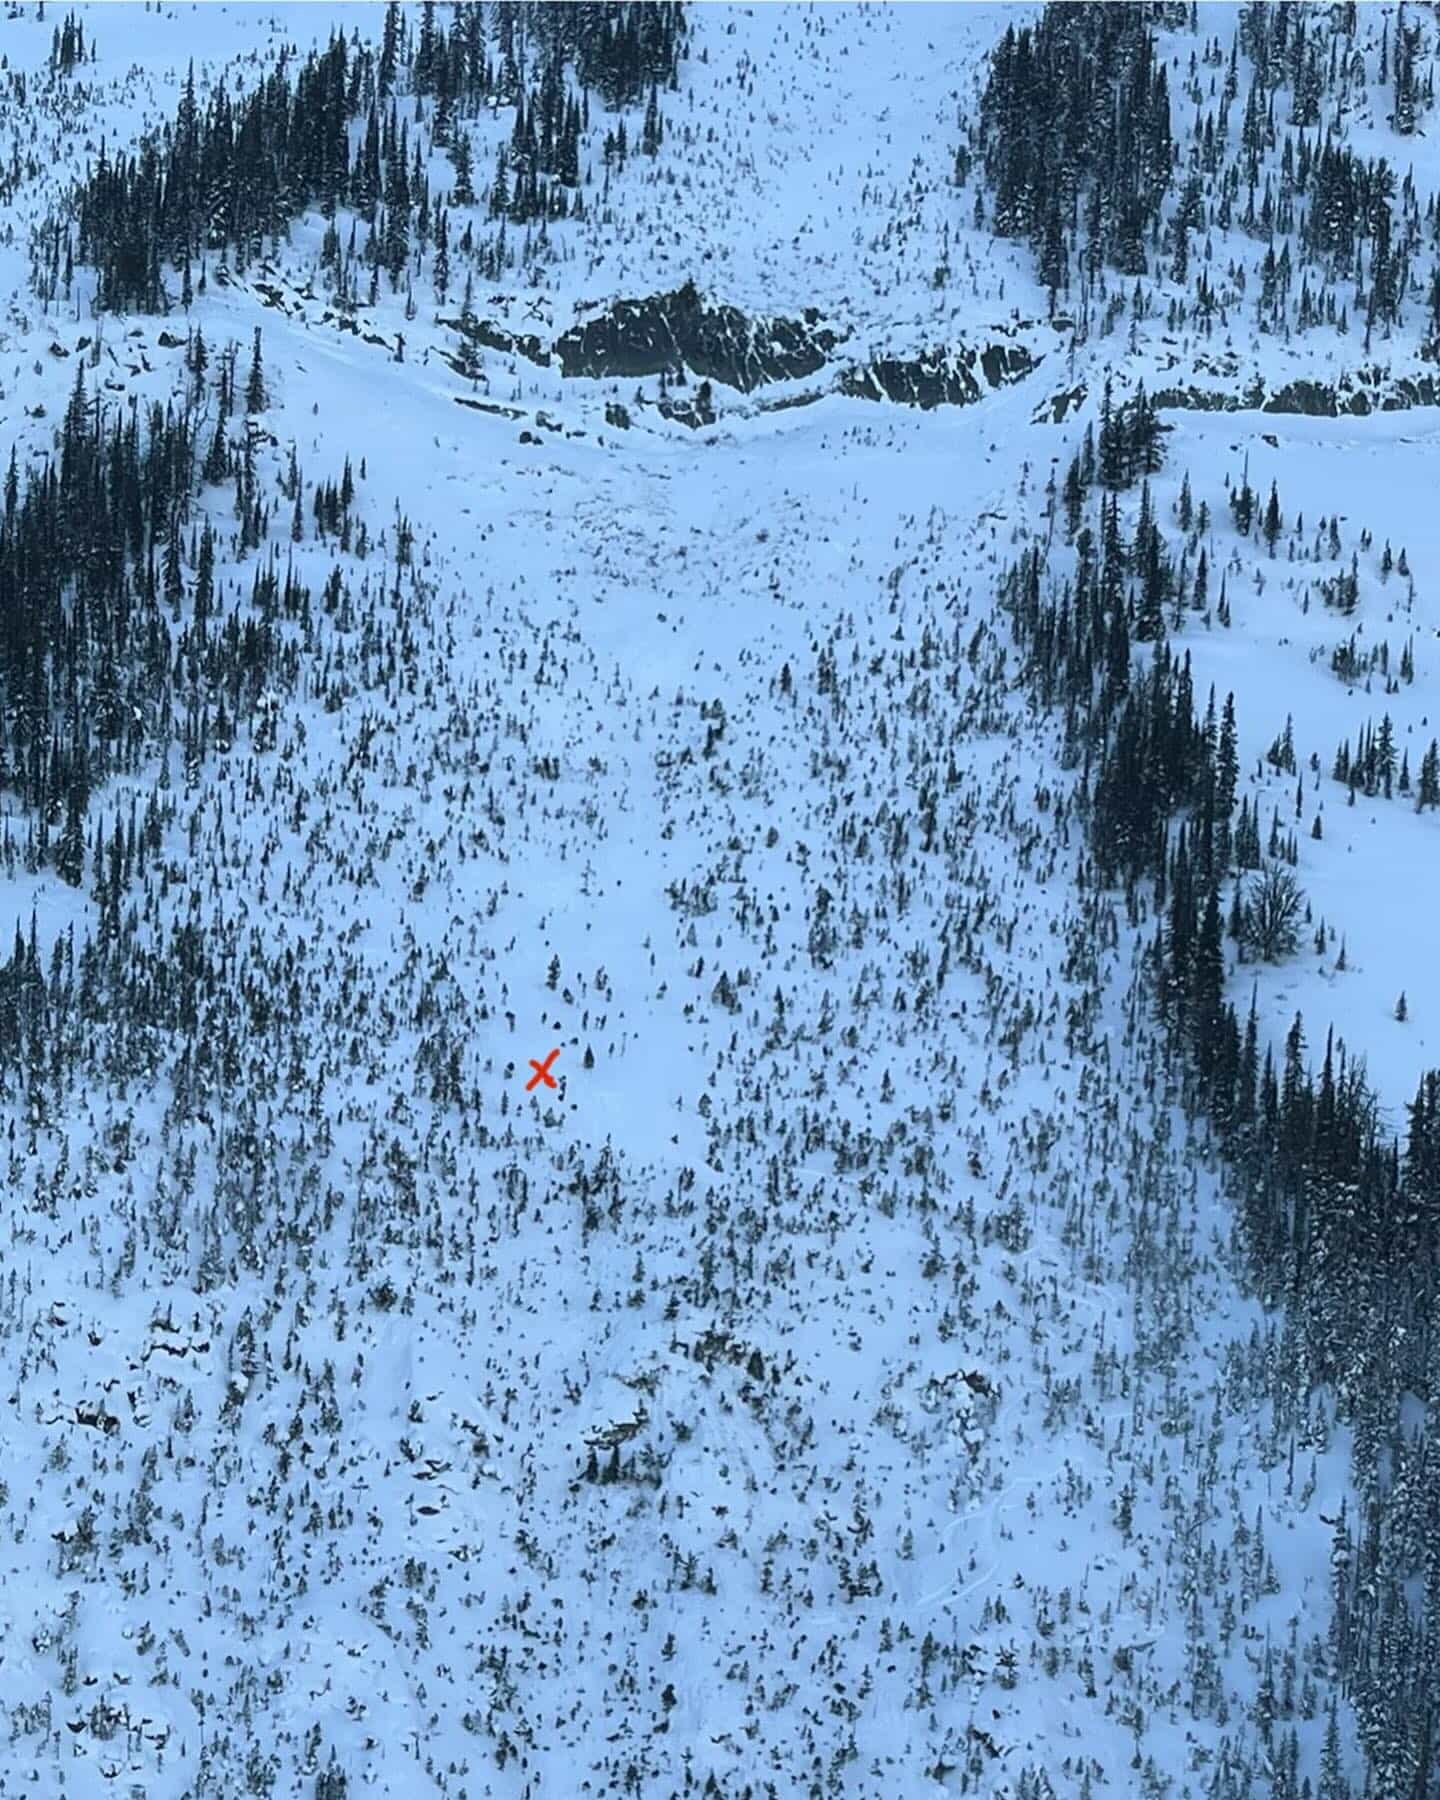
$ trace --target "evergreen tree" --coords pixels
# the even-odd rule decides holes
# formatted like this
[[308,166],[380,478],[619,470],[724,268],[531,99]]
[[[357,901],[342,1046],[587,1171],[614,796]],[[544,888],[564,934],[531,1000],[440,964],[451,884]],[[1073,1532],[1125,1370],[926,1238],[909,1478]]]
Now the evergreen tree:
[[1282,532],[1283,522],[1276,485],[1272,482],[1269,498],[1266,506],[1263,527],[1268,552],[1273,558],[1276,545]]
[[451,194],[451,204],[463,207],[474,206],[476,199],[473,183],[472,149],[468,134],[462,130],[456,133],[451,150],[451,157],[455,172],[455,179]]
[[389,0],[386,10],[382,40],[382,45],[377,72],[377,89],[380,96],[385,99],[393,92],[399,59],[399,50],[402,32],[401,14],[398,0]]
[[253,337],[252,359],[246,389],[246,411],[250,414],[258,414],[267,409],[268,399],[263,373],[261,354],[261,328],[255,327]]
[[1432,739],[1422,759],[1417,788],[1416,811],[1422,812],[1440,807],[1440,742]]

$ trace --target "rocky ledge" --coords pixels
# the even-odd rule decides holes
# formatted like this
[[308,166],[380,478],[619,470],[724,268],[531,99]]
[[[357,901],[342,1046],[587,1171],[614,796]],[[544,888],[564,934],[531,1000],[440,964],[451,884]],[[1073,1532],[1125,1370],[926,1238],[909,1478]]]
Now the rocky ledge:
[[829,392],[920,407],[973,404],[988,391],[1024,378],[1042,358],[1008,327],[984,344],[929,348],[909,357],[881,356],[858,360],[837,356],[849,334],[826,323],[818,311],[808,308],[798,317],[751,318],[734,306],[708,302],[691,281],[671,292],[618,302],[546,343],[534,335],[515,335],[489,321],[448,319],[442,322],[478,347],[518,355],[542,367],[558,364],[564,377],[634,381],[683,373],[701,384],[695,400],[673,396],[660,403],[662,415],[697,428],[715,422],[712,382],[747,396],[769,386],[795,383],[829,371],[831,379],[807,391],[793,392],[764,403],[775,408],[803,404]]
[[1235,412],[1245,410],[1323,418],[1354,416],[1440,405],[1440,384],[1431,374],[1420,372],[1397,377],[1387,369],[1361,368],[1343,374],[1332,384],[1299,379],[1271,389],[1256,375],[1245,389],[1200,387],[1193,384],[1157,390],[1152,398],[1157,409]]

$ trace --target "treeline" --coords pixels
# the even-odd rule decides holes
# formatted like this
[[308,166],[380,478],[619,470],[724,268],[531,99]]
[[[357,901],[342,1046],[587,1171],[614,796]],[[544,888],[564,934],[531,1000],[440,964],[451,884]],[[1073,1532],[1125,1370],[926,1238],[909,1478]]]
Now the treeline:
[[1085,232],[1087,262],[1097,271],[1104,263],[1131,274],[1147,269],[1145,247],[1171,176],[1172,148],[1169,95],[1165,68],[1158,56],[1148,7],[1050,4],[1035,26],[1009,27],[991,58],[975,142],[993,197],[991,227],[1000,236],[1029,238],[1040,259],[1042,282],[1057,288],[1068,235]]
[[[1423,1074],[1400,1138],[1388,1133],[1362,1066],[1328,1033],[1317,1076],[1298,1014],[1278,1058],[1263,1051],[1254,1000],[1243,1014],[1226,995],[1226,938],[1245,956],[1278,960],[1295,951],[1309,919],[1293,875],[1294,848],[1273,825],[1268,858],[1260,857],[1255,815],[1243,806],[1235,824],[1238,768],[1233,700],[1197,707],[1189,661],[1169,645],[1170,608],[1146,599],[1147,582],[1185,607],[1186,554],[1166,544],[1145,488],[1134,534],[1121,532],[1116,493],[1101,491],[1098,533],[1087,523],[1074,530],[1075,574],[1060,584],[1046,577],[1044,550],[1029,550],[1006,576],[1003,596],[1037,696],[1064,711],[1068,744],[1083,773],[1093,886],[1123,885],[1134,918],[1145,896],[1157,922],[1147,961],[1188,1107],[1208,1119],[1233,1175],[1244,1254],[1254,1285],[1269,1305],[1283,1308],[1288,1352],[1272,1371],[1277,1427],[1304,1431],[1315,1386],[1328,1383],[1356,1434],[1355,1467],[1366,1516],[1337,1526],[1333,1672],[1354,1699],[1378,1793],[1430,1794],[1440,1766],[1440,1486],[1397,1480],[1397,1470],[1440,1462],[1433,1436],[1402,1442],[1396,1434],[1402,1392],[1440,1400],[1440,1336],[1432,1323],[1440,1280],[1440,1071]],[[1081,454],[1066,501],[1071,516],[1088,503],[1097,463]],[[1425,1599],[1417,1618],[1406,1594],[1423,1576]],[[1147,639],[1155,646],[1147,664],[1137,666],[1131,646]],[[1375,749],[1376,777],[1383,783],[1384,749]]]
[[[214,361],[197,330],[185,347],[191,387],[184,403],[106,411],[88,392],[84,365],[79,366],[54,455],[21,478],[13,451],[0,498],[0,785],[16,796],[28,816],[22,845],[7,837],[0,854],[31,869],[52,865],[65,881],[80,886],[92,864],[103,903],[109,854],[86,823],[91,797],[113,773],[139,774],[172,744],[180,746],[189,783],[211,750],[227,752],[243,725],[252,724],[257,749],[274,739],[273,700],[293,686],[313,630],[310,592],[273,558],[252,576],[248,598],[227,595],[218,571],[222,549],[213,525],[191,523],[192,503],[202,484],[234,485],[234,551],[257,549],[270,535],[275,506],[256,470],[262,427],[253,415],[234,428],[239,402],[233,346]],[[314,485],[313,535],[351,550],[354,477],[347,461],[340,480]],[[307,538],[302,478],[293,453],[278,496],[291,502],[289,539]],[[243,398],[251,415],[264,408],[266,396],[258,333]],[[323,610],[334,614],[348,605],[338,567],[324,589]],[[196,441],[198,421],[213,406],[217,417],[204,455]],[[397,560],[408,545],[409,527],[402,518],[396,528]],[[353,532],[353,549],[362,557],[368,549],[363,522]]]
[[679,0],[649,6],[606,0],[555,8],[506,0],[488,10],[473,0],[455,6],[447,30],[428,2],[414,27],[391,0],[379,50],[338,36],[295,68],[287,52],[248,95],[217,86],[201,109],[191,67],[172,121],[130,153],[111,154],[104,144],[73,198],[69,217],[52,219],[36,240],[35,280],[43,298],[68,290],[76,260],[98,270],[98,302],[104,309],[160,312],[192,298],[192,266],[210,253],[224,255],[242,271],[311,207],[331,220],[346,206],[373,228],[368,259],[398,279],[412,250],[445,229],[429,193],[420,128],[400,119],[396,96],[405,91],[430,101],[429,145],[449,150],[454,166],[453,205],[475,204],[473,154],[463,120],[486,106],[513,105],[516,123],[490,189],[491,210],[515,221],[566,216],[581,181],[580,148],[592,88],[611,107],[648,97],[646,134],[659,142],[658,90],[675,83],[687,25]]
[[[1199,39],[1205,12],[1185,5],[1047,5],[1035,26],[1010,27],[993,52],[976,125],[956,161],[961,182],[978,156],[995,232],[1029,240],[1052,305],[1078,286],[1084,321],[1096,294],[1106,297],[1106,330],[1113,326],[1125,299],[1104,293],[1103,270],[1167,280],[1186,292],[1168,303],[1172,328],[1193,316],[1207,332],[1224,305],[1208,255],[1192,270],[1192,244],[1237,226],[1267,246],[1253,303],[1260,329],[1281,333],[1327,325],[1345,332],[1352,306],[1370,328],[1399,323],[1421,244],[1440,246],[1440,212],[1382,156],[1359,156],[1343,143],[1346,117],[1373,102],[1375,76],[1387,98],[1389,124],[1402,138],[1414,134],[1434,100],[1433,72],[1418,72],[1427,43],[1420,16],[1400,8],[1394,32],[1383,31],[1376,67],[1356,45],[1357,11],[1352,4],[1319,9],[1279,1],[1244,6],[1227,53],[1217,38]],[[1158,31],[1188,26],[1198,42],[1174,102],[1190,120],[1188,139],[1172,134],[1172,103]],[[1439,272],[1428,296],[1432,333],[1440,335]],[[1233,266],[1221,277],[1233,305],[1246,293]],[[977,196],[976,224],[984,222],[984,196]],[[1242,54],[1250,70],[1242,103]],[[1337,289],[1353,283],[1349,303]]]
[[[255,756],[280,749],[283,700],[302,686],[333,712],[353,693],[395,682],[413,626],[397,573],[412,562],[411,526],[397,514],[393,536],[394,586],[385,570],[356,597],[338,564],[316,594],[273,549],[234,592],[221,580],[221,543],[212,525],[190,523],[191,500],[206,476],[195,449],[195,405],[110,416],[89,401],[79,373],[56,457],[22,483],[12,461],[0,514],[0,783],[24,801],[25,820],[0,834],[0,873],[49,868],[96,900],[95,931],[58,940],[46,965],[33,923],[0,966],[0,1094],[21,1098],[32,1121],[48,1118],[87,1070],[129,1080],[168,1076],[182,1117],[219,1083],[238,1084],[249,1035],[283,1021],[299,1029],[299,994],[277,969],[233,1003],[201,892],[162,851],[182,791],[194,794],[209,759],[230,755],[242,739]],[[294,457],[279,487],[294,498],[290,539],[329,538],[350,543],[354,474],[314,484],[311,507]],[[267,536],[270,517],[253,470],[254,420],[241,444],[223,444],[218,472]],[[149,781],[149,794],[104,805],[101,781],[118,770]],[[177,1214],[161,1235],[178,1244],[183,1228]],[[166,923],[155,933],[151,902],[158,897]],[[304,1084],[304,1065],[293,1061],[287,1078]],[[172,785],[171,752],[180,752],[180,780]],[[225,355],[214,387],[229,383]],[[240,518],[230,548],[243,547]],[[205,362],[192,341],[191,366]],[[363,555],[363,524],[352,532]],[[151,899],[135,904],[137,884]]]

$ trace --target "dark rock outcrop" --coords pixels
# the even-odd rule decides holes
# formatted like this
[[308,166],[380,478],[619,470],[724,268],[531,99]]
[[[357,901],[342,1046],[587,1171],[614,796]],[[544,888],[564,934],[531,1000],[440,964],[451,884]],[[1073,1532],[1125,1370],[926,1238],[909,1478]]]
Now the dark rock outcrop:
[[512,334],[485,320],[472,319],[468,326],[459,318],[441,318],[438,322],[443,326],[469,338],[474,343],[502,354],[518,355],[539,366],[550,366],[551,355],[541,340],[532,334]]
[[984,391],[976,370],[990,389],[1009,384],[1029,374],[1039,360],[1021,345],[992,343],[982,351],[967,347],[951,350],[930,350],[910,359],[880,358],[844,371],[837,382],[838,391],[850,397],[891,400],[927,410],[939,405],[967,405],[980,399]]
[[799,319],[751,320],[734,306],[706,304],[692,282],[677,290],[640,300],[621,301],[603,315],[571,328],[553,346],[565,376],[637,379],[668,373],[682,366],[699,376],[747,393],[766,383],[803,378],[821,370],[842,337],[821,324],[820,315],[811,308]]
[[1312,381],[1298,380],[1287,384],[1266,397],[1260,410],[1271,413],[1292,414],[1313,417],[1337,417],[1339,410],[1336,389]]
[[480,401],[460,395],[453,396],[456,403],[470,409],[511,420],[525,416],[523,410]]
[[[834,354],[847,335],[826,325],[817,309],[807,308],[797,317],[749,318],[736,307],[706,301],[691,281],[675,291],[617,303],[565,331],[547,347],[538,337],[514,335],[486,320],[446,318],[440,322],[480,346],[548,367],[557,361],[563,377],[634,380],[687,373],[699,379],[693,394],[678,379],[657,403],[663,418],[696,429],[717,422],[713,382],[747,395],[764,386],[826,376],[816,387],[765,403],[765,409],[808,404],[830,392],[922,408],[975,403],[987,392],[1025,378],[1043,358],[1004,326],[978,344],[930,348],[911,356],[878,356],[863,362],[843,362]],[[607,404],[606,422],[623,429],[632,423],[628,408]],[[462,357],[439,353],[458,374],[474,373]],[[352,322],[339,318],[341,328],[356,330]]]
[[716,420],[711,382],[707,380],[701,382],[693,398],[678,400],[672,397],[659,401],[659,410],[662,416],[695,429],[714,424]]
[[1158,410],[1238,411],[1255,410],[1274,415],[1293,415],[1318,418],[1363,417],[1375,411],[1395,411],[1440,404],[1440,385],[1429,375],[1394,377],[1374,371],[1361,371],[1332,385],[1306,380],[1292,381],[1270,393],[1254,385],[1248,393],[1190,387],[1158,390],[1152,398]]
[[761,402],[761,410],[767,412],[782,411],[813,404],[824,397],[823,390],[812,389],[784,396],[771,401]]
[[1242,403],[1234,394],[1224,391],[1191,387],[1156,390],[1152,397],[1152,403],[1157,410],[1238,411]]
[[1071,412],[1077,410],[1084,402],[1087,396],[1087,387],[1083,383],[1053,395],[1032,414],[1032,423],[1062,423]]

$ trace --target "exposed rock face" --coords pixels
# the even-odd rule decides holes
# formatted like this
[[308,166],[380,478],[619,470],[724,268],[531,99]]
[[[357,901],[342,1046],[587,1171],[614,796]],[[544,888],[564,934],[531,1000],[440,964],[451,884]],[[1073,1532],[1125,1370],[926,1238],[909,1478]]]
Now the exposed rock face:
[[1156,391],[1152,397],[1152,404],[1159,410],[1232,411],[1241,409],[1242,401],[1232,393],[1220,390],[1202,389],[1192,386],[1185,388],[1169,388]]
[[[706,302],[692,282],[672,292],[620,303],[562,333],[548,346],[534,335],[515,335],[488,321],[440,321],[480,346],[549,366],[558,361],[563,377],[639,380],[685,369],[700,379],[695,395],[672,394],[660,402],[661,415],[696,429],[716,422],[712,381],[747,395],[764,386],[828,373],[829,379],[810,392],[785,396],[768,404],[775,407],[806,404],[829,392],[927,408],[975,403],[988,391],[1022,379],[1043,359],[1024,343],[993,339],[982,346],[936,347],[907,358],[886,356],[842,364],[834,355],[846,335],[825,325],[816,309],[807,309],[797,318],[749,318],[734,306]],[[632,422],[622,408],[608,421],[619,427]],[[465,373],[458,358],[446,357],[453,369]]]
[[801,378],[820,371],[841,337],[821,324],[819,313],[809,309],[800,319],[750,320],[734,306],[706,304],[692,282],[674,292],[618,303],[604,315],[572,328],[555,341],[554,348],[565,376],[637,379],[661,374],[681,364],[698,375],[747,393],[766,383]]
[[1289,383],[1264,400],[1262,410],[1273,413],[1287,413],[1315,417],[1336,417],[1339,411],[1335,389],[1310,381],[1301,380]]
[[510,419],[515,419],[525,416],[521,410],[476,400],[462,395],[453,396],[456,403],[473,410]]
[[549,366],[551,358],[542,341],[532,334],[515,335],[503,330],[487,320],[476,319],[467,333],[460,318],[438,320],[441,325],[471,338],[473,342],[503,354],[517,354],[540,366]]
[[670,398],[659,401],[659,410],[663,417],[686,425],[693,429],[714,424],[716,419],[713,403],[713,393],[710,381],[701,381],[693,398],[677,400]]
[[966,405],[981,399],[985,386],[996,388],[1024,378],[1039,361],[1023,345],[991,344],[982,351],[967,347],[951,350],[935,349],[910,359],[881,358],[843,371],[837,384],[838,391],[852,397],[884,399],[930,409],[941,404]]
[[[1412,406],[1432,406],[1440,404],[1440,388],[1433,377],[1426,375],[1415,377],[1399,378],[1379,397],[1379,409],[1383,411],[1403,410]],[[1353,399],[1365,398],[1364,394],[1356,394]]]
[[1293,381],[1270,393],[1257,387],[1246,393],[1190,387],[1161,390],[1153,396],[1156,408],[1230,412],[1246,410],[1324,418],[1367,415],[1374,411],[1393,411],[1440,404],[1440,386],[1428,373],[1400,378],[1365,369],[1332,385],[1303,380]]
[[1053,395],[1032,414],[1032,423],[1062,423],[1068,415],[1082,405],[1087,396],[1087,387],[1083,383]]
[[532,334],[513,335],[503,331],[486,321],[477,321],[474,335],[478,342],[497,351],[518,354],[541,366],[549,366],[551,358],[540,339]]

